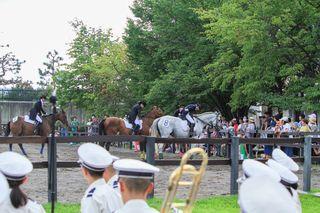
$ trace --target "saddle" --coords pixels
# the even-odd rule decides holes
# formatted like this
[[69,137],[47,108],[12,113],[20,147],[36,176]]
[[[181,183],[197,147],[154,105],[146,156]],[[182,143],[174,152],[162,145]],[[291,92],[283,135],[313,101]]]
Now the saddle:
[[[132,129],[133,131],[133,126],[129,121],[127,118],[125,118],[123,119],[125,123],[125,127],[129,129]],[[136,118],[135,123],[138,127],[139,124],[139,130],[142,130],[142,127],[143,121],[139,119],[137,119]]]

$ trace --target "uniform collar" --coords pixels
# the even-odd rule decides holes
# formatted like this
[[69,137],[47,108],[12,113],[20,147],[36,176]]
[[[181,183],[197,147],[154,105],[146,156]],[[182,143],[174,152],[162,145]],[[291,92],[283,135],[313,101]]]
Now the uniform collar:
[[91,190],[96,187],[107,183],[105,181],[103,178],[99,178],[99,179],[90,184],[86,192],[86,194]]
[[146,202],[145,200],[139,199],[132,199],[125,203],[125,208],[130,208],[128,209],[138,207],[142,209],[143,208],[150,208]]

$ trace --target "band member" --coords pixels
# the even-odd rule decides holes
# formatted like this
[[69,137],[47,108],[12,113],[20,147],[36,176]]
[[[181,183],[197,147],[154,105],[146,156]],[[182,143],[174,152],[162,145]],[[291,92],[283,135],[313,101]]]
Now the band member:
[[[46,213],[42,206],[34,201],[30,200],[26,194],[21,190],[20,186],[27,181],[27,175],[33,170],[33,166],[31,162],[25,157],[17,153],[13,152],[4,152],[0,154],[0,170],[7,180],[10,188],[9,193],[6,197],[4,201],[0,205],[0,212],[8,212],[12,213],[16,212],[41,213]],[[0,194],[3,194],[2,189]]]
[[122,199],[125,205],[115,213],[137,213],[135,212],[144,213],[150,213],[159,212],[154,209],[149,207],[146,201],[148,195],[153,189],[153,184],[152,180],[155,173],[159,172],[159,169],[147,163],[138,160],[128,159],[122,159],[114,162],[114,168],[118,171],[120,192],[121,192]]
[[111,187],[107,184],[103,177],[103,174],[106,168],[112,165],[113,160],[109,152],[100,146],[91,143],[87,143],[81,145],[78,150],[79,160],[81,167],[81,171],[83,176],[86,180],[89,185],[81,201],[81,213],[109,213],[114,212],[122,207],[122,203],[120,195]]

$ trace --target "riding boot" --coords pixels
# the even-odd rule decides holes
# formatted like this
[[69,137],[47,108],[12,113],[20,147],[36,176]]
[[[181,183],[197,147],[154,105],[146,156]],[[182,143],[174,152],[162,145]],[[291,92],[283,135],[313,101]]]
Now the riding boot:
[[195,124],[194,123],[190,123],[190,129],[189,133],[190,137],[193,137],[194,135],[194,130]]
[[34,131],[35,136],[36,135],[40,135],[40,129],[41,123],[40,122],[36,122],[36,125]]

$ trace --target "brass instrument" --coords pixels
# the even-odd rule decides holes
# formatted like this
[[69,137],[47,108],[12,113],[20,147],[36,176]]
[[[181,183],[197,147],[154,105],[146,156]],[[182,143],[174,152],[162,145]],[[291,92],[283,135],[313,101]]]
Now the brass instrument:
[[[169,179],[169,184],[167,192],[161,208],[161,213],[169,213],[172,208],[175,212],[179,212],[190,213],[192,212],[193,205],[199,188],[200,182],[205,172],[208,161],[208,157],[206,153],[203,149],[199,148],[192,148],[184,154],[181,160],[180,166],[176,169],[174,171],[171,175]],[[176,195],[178,186],[190,186],[191,188],[188,198],[186,199],[184,203],[172,203]],[[200,167],[198,171],[195,166],[186,163],[195,154],[199,154],[202,158],[202,162]],[[192,176],[192,181],[180,181],[183,174],[188,174]]]

